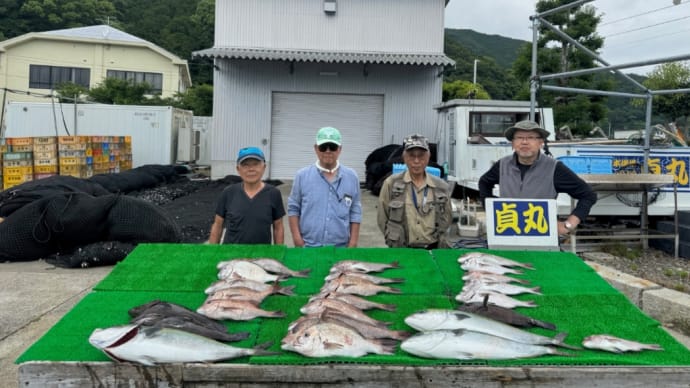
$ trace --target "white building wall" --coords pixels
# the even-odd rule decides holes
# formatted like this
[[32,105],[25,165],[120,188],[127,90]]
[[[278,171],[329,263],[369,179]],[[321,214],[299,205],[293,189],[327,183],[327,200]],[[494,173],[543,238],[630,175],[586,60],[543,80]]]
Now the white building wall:
[[[236,61],[216,59],[219,69],[215,73],[214,114],[214,126],[210,148],[212,171],[214,179],[236,173],[234,160],[238,150],[248,145],[262,146],[266,152],[270,152],[271,114],[271,100],[272,92],[379,94],[384,96],[384,115],[383,144],[371,144],[371,150],[390,143],[401,143],[404,136],[414,132],[421,133],[434,138],[436,125],[436,113],[431,106],[440,102],[442,78],[438,76],[439,68],[389,65],[367,65],[367,76],[364,76],[364,65],[308,63],[295,63],[291,74],[290,65],[284,62]],[[312,152],[311,145],[304,145],[305,152]],[[319,75],[324,72],[331,75]],[[266,157],[271,161],[271,154]]]
[[445,0],[357,0],[337,1],[337,12],[331,16],[323,11],[324,0],[216,0],[215,47],[249,47],[335,51],[422,53],[443,53],[443,20]]

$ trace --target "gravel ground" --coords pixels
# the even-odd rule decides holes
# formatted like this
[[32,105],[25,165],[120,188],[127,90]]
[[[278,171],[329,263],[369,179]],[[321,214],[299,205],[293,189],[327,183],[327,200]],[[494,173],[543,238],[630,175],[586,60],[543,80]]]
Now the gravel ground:
[[[222,189],[229,184],[237,181],[238,177],[229,176],[221,180],[212,181],[204,180],[195,181],[186,179],[160,187],[130,194],[157,204],[166,210],[179,224],[183,233],[183,242],[192,243],[204,242],[207,238],[213,218],[215,203]],[[621,244],[603,247],[602,251],[611,254],[595,259],[595,261],[625,273],[648,280],[668,288],[683,292],[690,293],[690,259],[682,258],[677,259],[670,255],[655,249],[642,250],[638,248],[629,248]]]

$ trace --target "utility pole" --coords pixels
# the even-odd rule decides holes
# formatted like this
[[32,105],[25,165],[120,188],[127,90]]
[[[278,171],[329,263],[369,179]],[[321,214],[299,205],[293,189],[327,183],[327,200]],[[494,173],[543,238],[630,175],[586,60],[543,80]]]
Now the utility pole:
[[474,59],[473,77],[473,84],[476,85],[477,71],[477,64],[479,61],[478,59]]

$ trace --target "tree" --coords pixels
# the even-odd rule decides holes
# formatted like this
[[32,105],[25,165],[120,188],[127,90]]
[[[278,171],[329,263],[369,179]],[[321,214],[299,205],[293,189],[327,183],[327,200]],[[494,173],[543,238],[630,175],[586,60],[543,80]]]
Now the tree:
[[[606,117],[606,97],[540,91],[538,98],[540,106],[553,106],[555,119],[558,126],[567,125],[576,133],[583,134],[587,132],[595,125]],[[594,61],[586,53],[541,24],[539,28],[540,37],[537,43],[538,74],[552,74],[594,67]],[[596,9],[591,6],[580,6],[545,17],[548,22],[594,53],[603,46],[603,39],[596,32],[596,28],[601,19],[596,13]],[[611,86],[611,79],[607,77],[596,77],[592,75],[583,75],[577,77],[563,78],[556,80],[557,86],[585,89],[609,90]],[[531,45],[526,44],[521,50],[512,70],[518,79],[528,79],[531,75]],[[539,13],[570,3],[572,0],[539,0],[536,6]],[[524,97],[528,90],[528,86],[525,82],[519,94]]]
[[147,83],[135,83],[131,81],[115,78],[106,78],[103,82],[88,91],[88,99],[92,101],[107,104],[132,105],[162,105],[160,104],[152,104],[150,99],[145,96],[152,93],[152,87]]
[[213,86],[206,84],[201,85],[196,85],[188,89],[183,93],[177,93],[173,106],[184,109],[192,110],[196,116],[212,116],[213,112],[212,108],[213,96]]
[[[672,62],[663,64],[655,67],[643,84],[651,90],[670,90],[684,88],[690,88],[690,64],[681,62]],[[686,93],[657,95],[653,97],[652,108],[654,112],[662,116],[668,122],[672,122],[676,123],[681,120],[684,124],[690,114],[690,94]],[[642,105],[643,101],[638,99],[633,102],[637,105]]]
[[473,84],[472,82],[461,80],[457,80],[452,82],[443,84],[443,101],[446,101],[454,99],[491,99],[490,95],[478,84]]
[[19,10],[19,14],[27,23],[33,31],[42,31],[65,28],[70,28],[97,24],[95,21],[117,16],[115,8],[111,1],[107,0],[25,0]]

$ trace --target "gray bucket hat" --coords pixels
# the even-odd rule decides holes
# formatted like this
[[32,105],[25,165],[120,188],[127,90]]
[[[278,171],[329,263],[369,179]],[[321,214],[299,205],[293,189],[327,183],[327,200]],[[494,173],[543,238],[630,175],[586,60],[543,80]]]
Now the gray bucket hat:
[[542,138],[545,139],[551,134],[549,132],[539,126],[539,124],[533,121],[529,120],[525,120],[518,122],[513,126],[509,128],[505,131],[505,137],[512,142],[515,131],[519,130],[526,131],[537,131]]

